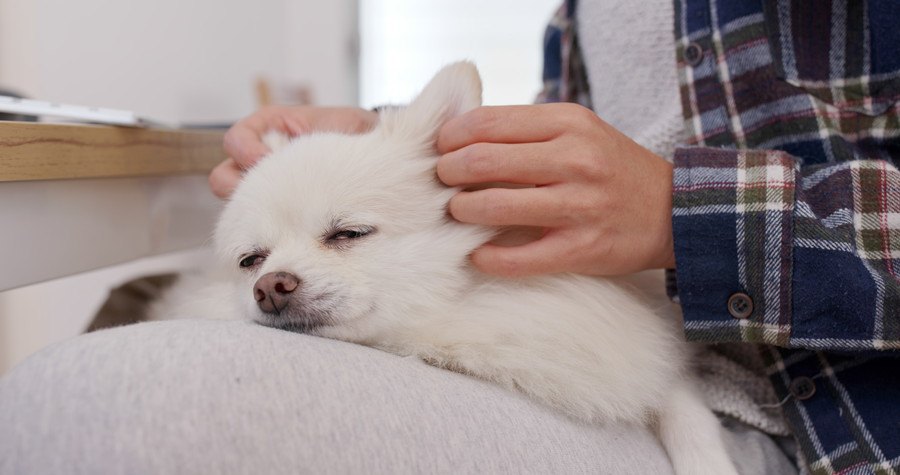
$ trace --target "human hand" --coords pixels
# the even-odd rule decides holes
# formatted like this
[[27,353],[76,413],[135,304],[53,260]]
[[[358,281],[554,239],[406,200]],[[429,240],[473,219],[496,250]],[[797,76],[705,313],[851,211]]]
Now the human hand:
[[210,172],[209,185],[214,194],[221,198],[229,196],[240,180],[242,174],[270,151],[261,138],[270,130],[275,130],[292,137],[315,131],[330,131],[348,133],[362,133],[372,128],[378,120],[377,112],[356,108],[341,108],[268,106],[234,124],[224,136],[224,150],[229,157]]
[[654,268],[675,267],[672,228],[672,165],[619,132],[588,109],[578,105],[562,103],[524,106],[481,107],[451,120],[440,130],[437,148],[442,155],[437,166],[438,177],[449,186],[465,186],[495,182],[535,185],[517,189],[495,188],[459,192],[450,200],[449,211],[458,221],[496,226],[519,225],[540,227],[545,230],[539,239],[522,245],[507,247],[488,242],[470,256],[475,266],[486,273],[511,277],[547,273],[570,272],[594,275],[618,275]]

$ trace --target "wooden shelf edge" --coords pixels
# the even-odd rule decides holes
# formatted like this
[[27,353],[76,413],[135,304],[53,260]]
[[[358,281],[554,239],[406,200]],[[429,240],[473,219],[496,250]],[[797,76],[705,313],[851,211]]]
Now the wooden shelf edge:
[[208,130],[154,129],[88,125],[53,124],[22,122],[0,122],[0,182],[18,181],[179,175],[207,173],[226,157],[222,147],[223,130]]

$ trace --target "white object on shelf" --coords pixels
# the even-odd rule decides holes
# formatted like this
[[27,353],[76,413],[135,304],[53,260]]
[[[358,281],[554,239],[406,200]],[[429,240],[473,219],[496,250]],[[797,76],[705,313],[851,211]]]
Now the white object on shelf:
[[157,121],[139,117],[131,111],[94,107],[65,104],[0,95],[0,112],[30,115],[42,117],[56,117],[86,122],[113,125],[138,127],[145,126],[155,126],[172,127],[172,125],[162,123]]

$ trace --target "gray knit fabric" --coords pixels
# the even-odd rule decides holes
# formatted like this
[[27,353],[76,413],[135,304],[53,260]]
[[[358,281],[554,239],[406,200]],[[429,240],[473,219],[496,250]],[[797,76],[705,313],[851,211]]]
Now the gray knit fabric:
[[765,369],[759,353],[758,345],[741,343],[712,345],[704,348],[697,356],[697,370],[700,376],[700,389],[707,403],[714,411],[731,417],[771,435],[788,436],[790,432],[773,389],[765,374]]
[[674,38],[674,3],[670,0],[580,0],[577,4],[577,32],[587,74],[593,108],[599,116],[639,144],[666,159],[672,160],[676,144],[683,143],[686,137],[677,73]]
[[[659,442],[645,428],[619,425],[590,425],[571,420],[518,394],[481,381],[365,347],[266,328],[244,322],[182,320],[139,324],[88,334],[41,351],[0,379],[0,474],[276,474],[537,473],[664,474],[672,472]],[[725,443],[741,474],[792,474],[792,465],[768,437],[737,422],[726,421]]]

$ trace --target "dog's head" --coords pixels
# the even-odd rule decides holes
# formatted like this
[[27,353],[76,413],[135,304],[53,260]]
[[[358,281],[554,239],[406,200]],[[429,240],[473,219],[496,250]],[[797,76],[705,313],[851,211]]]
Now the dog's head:
[[217,252],[234,277],[241,312],[264,324],[353,341],[367,341],[429,306],[454,298],[470,282],[467,254],[490,237],[490,230],[458,223],[447,217],[446,205],[455,191],[437,181],[435,141],[439,129],[446,121],[481,104],[481,83],[476,69],[471,63],[459,63],[443,68],[408,107],[384,112],[374,130],[362,135],[318,133],[298,138],[263,160],[248,173],[223,212],[214,236]]

